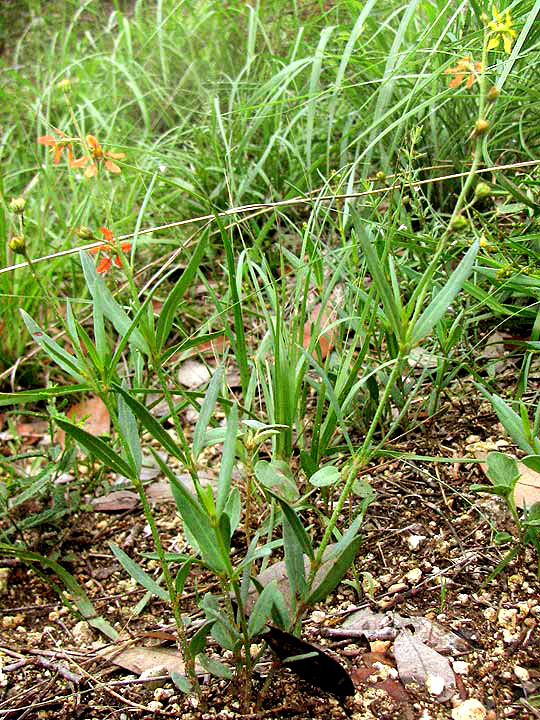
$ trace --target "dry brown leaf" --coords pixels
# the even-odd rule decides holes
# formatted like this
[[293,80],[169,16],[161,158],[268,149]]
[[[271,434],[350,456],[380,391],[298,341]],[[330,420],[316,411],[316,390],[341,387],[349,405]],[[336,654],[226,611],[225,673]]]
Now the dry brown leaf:
[[[521,462],[517,461],[520,477],[517,483],[514,496],[517,507],[522,508],[526,506],[530,507],[536,502],[540,502],[540,474],[529,468]],[[478,444],[478,447],[474,448],[475,457],[480,460],[486,459],[488,451],[499,450],[496,446],[486,448]],[[480,462],[480,467],[487,478],[487,464]]]
[[49,434],[49,423],[45,420],[38,420],[33,422],[21,422],[16,425],[16,431],[19,437],[23,439],[25,443],[34,444]]
[[529,508],[536,502],[540,502],[540,474],[529,468],[519,461],[518,465],[520,472],[520,477],[515,489],[515,500],[518,507],[523,508],[526,504]]
[[334,347],[337,337],[337,330],[335,327],[326,332],[325,331],[328,326],[335,322],[337,316],[335,311],[322,311],[322,304],[318,303],[311,312],[309,320],[305,323],[303,345],[304,349],[308,350],[310,345],[313,331],[317,333],[318,337],[317,343],[321,353],[322,358],[325,359]]
[[[78,423],[84,419],[84,429],[92,435],[97,436],[109,434],[110,430],[110,416],[107,408],[101,399],[97,397],[91,397],[72,406],[66,413],[68,418],[73,422]],[[59,429],[56,434],[56,440],[63,449],[65,445],[65,434],[63,430]]]
[[[170,483],[166,480],[162,480],[151,484],[145,488],[147,498],[155,503],[162,502],[174,501],[174,498]],[[189,474],[180,474],[175,477],[193,496],[196,496],[196,490],[193,480]],[[217,478],[211,478],[200,474],[199,479],[203,488],[209,485],[215,490],[217,490]]]
[[394,625],[400,628],[412,628],[416,638],[428,645],[438,653],[453,655],[470,651],[471,647],[467,641],[438,623],[422,616],[403,617],[396,613],[392,613]]
[[137,506],[139,499],[137,493],[126,490],[119,490],[97,498],[92,501],[92,505],[95,511],[104,512],[111,512],[131,510]]
[[426,686],[431,695],[439,702],[445,702],[454,696],[457,690],[454,673],[448,659],[431,648],[410,632],[405,629],[399,633],[394,642],[394,653],[400,678],[404,685],[415,683]]
[[115,647],[101,650],[99,654],[112,663],[139,675],[154,668],[164,668],[164,674],[170,674],[174,672],[181,674],[185,674],[185,666],[183,661],[177,650],[168,648],[141,646],[134,646],[122,648]]

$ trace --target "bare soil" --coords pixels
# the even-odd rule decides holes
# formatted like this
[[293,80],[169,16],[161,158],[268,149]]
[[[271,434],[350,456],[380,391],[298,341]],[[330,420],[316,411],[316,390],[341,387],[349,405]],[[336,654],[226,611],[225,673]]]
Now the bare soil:
[[[326,693],[273,662],[269,649],[262,655],[249,712],[241,704],[241,689],[232,682],[208,676],[202,678],[205,708],[184,695],[168,679],[153,685],[102,658],[98,653],[107,639],[71,615],[48,584],[19,562],[3,560],[5,582],[0,599],[0,717],[12,720],[50,718],[94,720],[161,717],[192,718],[307,718],[334,719],[449,718],[462,701],[476,699],[482,704],[469,718],[531,718],[540,714],[526,699],[540,693],[540,584],[536,576],[537,558],[531,553],[522,553],[486,587],[481,587],[507,550],[493,544],[494,530],[513,529],[502,502],[470,493],[471,483],[485,480],[478,465],[381,458],[365,474],[378,496],[365,515],[364,538],[354,569],[326,601],[313,609],[304,622],[302,637],[331,652],[354,678],[356,693],[345,699]],[[141,508],[118,513],[81,512],[71,517],[65,527],[49,528],[49,534],[36,535],[37,549],[53,551],[87,591],[98,612],[134,643],[174,647],[174,629],[168,607],[155,598],[136,616],[133,610],[145,591],[130,581],[106,544],[111,539],[156,576],[156,563],[140,556],[153,550]],[[403,615],[434,619],[470,642],[471,651],[453,659],[458,691],[454,699],[440,704],[425,687],[402,685],[396,675],[391,646],[360,640],[337,640],[324,637],[324,628],[337,627],[352,607],[369,607],[378,612],[397,611]],[[505,437],[489,406],[470,395],[466,404],[450,400],[436,416],[396,442],[392,450],[422,456],[464,457],[479,439],[500,443]],[[161,503],[154,508],[167,549],[182,545],[182,526],[172,503]],[[200,573],[183,595],[183,612],[195,613],[197,596],[214,587],[212,578]],[[274,674],[265,698],[257,705],[257,694],[271,668]],[[240,553],[245,541],[240,534],[235,540]]]

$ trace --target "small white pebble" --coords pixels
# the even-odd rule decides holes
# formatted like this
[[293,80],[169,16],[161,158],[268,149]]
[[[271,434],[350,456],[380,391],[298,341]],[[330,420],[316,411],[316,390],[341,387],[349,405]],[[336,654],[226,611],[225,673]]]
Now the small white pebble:
[[453,720],[485,720],[487,712],[486,709],[481,702],[473,698],[471,698],[466,700],[458,706],[452,710],[451,715]]
[[425,536],[419,535],[412,535],[407,538],[407,541],[409,545],[409,547],[413,550],[417,550],[420,545],[426,538]]
[[408,582],[412,583],[416,583],[421,579],[422,575],[422,570],[419,568],[415,568],[406,573],[405,577]]
[[426,686],[429,693],[435,696],[439,696],[443,692],[445,688],[445,681],[443,677],[435,675],[428,673],[426,679]]
[[525,668],[521,666],[517,665],[514,668],[514,673],[519,680],[523,682],[529,681],[530,677],[529,671]]

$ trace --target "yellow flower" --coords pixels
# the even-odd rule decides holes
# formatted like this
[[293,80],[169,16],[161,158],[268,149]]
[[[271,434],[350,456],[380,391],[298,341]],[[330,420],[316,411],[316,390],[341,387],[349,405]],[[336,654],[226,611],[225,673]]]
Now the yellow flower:
[[507,54],[511,53],[513,41],[516,37],[516,33],[513,27],[509,9],[506,10],[504,20],[502,16],[498,11],[494,4],[492,8],[494,20],[488,23],[488,26],[492,35],[488,43],[488,50],[490,50],[498,48],[501,40],[503,41],[504,50]]
[[458,61],[456,66],[445,70],[445,74],[454,76],[450,82],[450,88],[456,88],[467,78],[466,84],[467,88],[471,88],[477,78],[477,76],[483,72],[483,66],[481,62],[474,62],[470,56],[466,56]]

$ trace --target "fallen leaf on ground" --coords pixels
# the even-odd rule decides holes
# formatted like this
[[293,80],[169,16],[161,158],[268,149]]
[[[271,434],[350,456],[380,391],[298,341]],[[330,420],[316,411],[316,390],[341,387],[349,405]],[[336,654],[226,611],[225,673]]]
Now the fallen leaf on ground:
[[354,695],[355,689],[351,677],[339,662],[315,646],[289,633],[274,627],[270,627],[261,635],[284,665],[300,677],[320,689],[342,697]]
[[139,495],[133,491],[123,490],[115,491],[108,494],[94,499],[91,504],[95,511],[104,512],[114,512],[130,510],[134,509],[137,505],[139,501]]
[[426,644],[438,653],[453,655],[470,651],[472,646],[463,638],[436,622],[420,616],[403,617],[396,613],[392,613],[395,626],[401,628],[412,628],[417,639]]
[[[522,508],[526,505],[530,507],[536,502],[540,502],[540,474],[529,468],[521,462],[517,461],[520,477],[515,488],[514,496],[517,507]],[[479,444],[474,449],[475,457],[479,460],[485,460],[489,451],[501,451],[495,444],[487,446],[485,443]],[[487,464],[481,462],[480,467],[487,478]]]
[[34,444],[44,438],[49,432],[49,425],[47,421],[41,420],[33,422],[21,422],[16,424],[14,434],[9,428],[0,433],[0,441],[4,442],[23,439],[27,444]]
[[408,630],[404,629],[397,636],[394,642],[394,654],[400,679],[404,685],[415,683],[426,687],[432,696],[439,702],[445,702],[454,696],[457,690],[454,673],[447,658],[429,647]]
[[[147,498],[155,503],[168,501],[175,502],[170,483],[166,480],[160,480],[146,487],[145,491]],[[189,474],[181,474],[176,476],[177,481],[181,483],[193,496],[196,496],[196,490],[193,480]],[[209,486],[216,490],[218,482],[216,478],[211,478],[200,474],[199,479],[203,488]]]
[[318,303],[311,311],[309,320],[305,322],[303,345],[304,349],[308,350],[310,346],[312,335],[315,331],[317,338],[316,346],[320,348],[322,358],[325,359],[334,347],[337,337],[337,329],[334,327],[327,331],[326,330],[337,318],[335,310],[322,310],[322,304]]
[[206,365],[194,360],[188,360],[178,369],[178,382],[185,387],[192,389],[197,388],[207,382],[211,378],[211,373]]
[[139,675],[153,668],[164,668],[164,674],[170,674],[174,672],[181,674],[185,674],[185,665],[177,650],[168,648],[141,646],[132,646],[121,649],[117,647],[107,648],[99,652],[100,655],[112,663]]
[[[98,396],[89,398],[74,405],[67,411],[66,416],[73,422],[79,422],[84,419],[83,427],[90,434],[97,436],[109,434],[110,430],[110,416],[107,408],[101,399]],[[56,440],[63,449],[65,446],[65,432],[59,428],[56,434]]]

